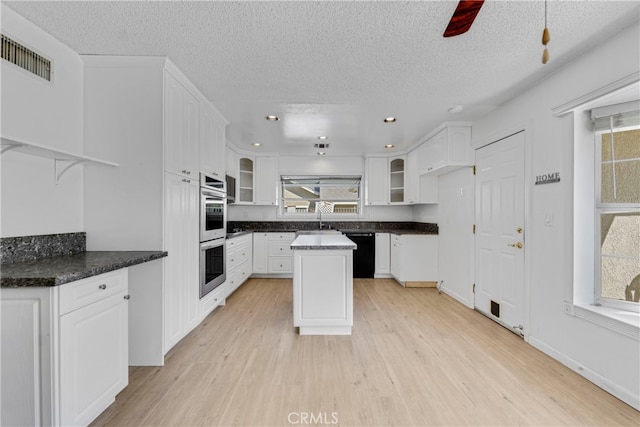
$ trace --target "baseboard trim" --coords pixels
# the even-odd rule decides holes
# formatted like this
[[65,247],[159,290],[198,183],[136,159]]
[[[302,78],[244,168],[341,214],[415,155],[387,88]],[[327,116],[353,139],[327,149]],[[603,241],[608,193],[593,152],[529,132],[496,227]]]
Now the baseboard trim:
[[639,411],[640,411],[640,395],[635,394],[631,391],[626,389],[593,371],[585,367],[577,361],[569,357],[534,337],[529,336],[529,342],[532,346],[558,361],[602,389]]

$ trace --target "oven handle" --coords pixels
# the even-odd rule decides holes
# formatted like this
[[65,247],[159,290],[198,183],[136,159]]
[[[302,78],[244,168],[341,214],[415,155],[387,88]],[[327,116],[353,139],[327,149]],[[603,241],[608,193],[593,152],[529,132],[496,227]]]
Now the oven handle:
[[212,240],[200,243],[200,251],[205,250],[225,245],[225,238],[220,238],[218,239]]
[[226,201],[226,193],[220,191],[216,191],[208,188],[205,188],[201,187],[201,194],[206,196],[210,196],[223,201]]

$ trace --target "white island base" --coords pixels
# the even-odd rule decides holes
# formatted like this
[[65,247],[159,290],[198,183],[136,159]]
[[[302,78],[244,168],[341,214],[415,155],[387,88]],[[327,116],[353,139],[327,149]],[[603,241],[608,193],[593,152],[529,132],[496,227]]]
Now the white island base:
[[[319,249],[314,249],[317,245],[304,245],[308,240],[298,240],[307,237],[329,237],[327,236],[300,236],[292,245],[294,259],[293,278],[293,295],[294,327],[299,327],[299,335],[351,335],[353,322],[353,250],[356,246],[352,241],[342,235],[338,235],[341,239],[337,242],[324,239],[326,245]],[[332,241],[337,244],[333,246],[328,244]]]

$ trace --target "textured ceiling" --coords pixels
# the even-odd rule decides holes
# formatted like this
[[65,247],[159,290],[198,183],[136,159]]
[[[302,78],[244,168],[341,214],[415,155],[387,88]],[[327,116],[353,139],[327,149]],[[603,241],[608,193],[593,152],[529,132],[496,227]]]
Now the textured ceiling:
[[[473,121],[611,35],[640,19],[639,1],[548,1],[548,26],[552,37],[549,46],[550,64],[541,65],[541,35],[544,24],[544,3],[540,1],[486,1],[468,34],[446,39],[441,36],[458,2],[454,1],[261,2],[257,1],[229,2],[211,1],[189,2],[4,2],[10,7],[81,54],[152,55],[168,56],[220,110],[230,122],[226,136],[237,148],[301,155],[314,155],[318,135],[328,135],[328,156],[382,152],[384,144],[396,144],[395,150],[405,150],[444,121]],[[463,113],[452,115],[446,110],[453,105],[464,105]],[[281,121],[274,123],[263,120],[266,114],[279,114]],[[397,116],[396,124],[383,124],[383,117]],[[255,141],[263,144],[258,150],[249,145]]]

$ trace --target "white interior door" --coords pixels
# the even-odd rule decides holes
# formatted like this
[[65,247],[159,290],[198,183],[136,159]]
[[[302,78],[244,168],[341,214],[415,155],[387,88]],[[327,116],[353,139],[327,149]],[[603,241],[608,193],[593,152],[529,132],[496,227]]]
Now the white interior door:
[[524,312],[524,252],[526,248],[524,238],[524,132],[520,132],[482,148],[476,151],[476,207],[475,220],[476,226],[475,249],[475,308],[498,322],[520,334],[523,334]]

